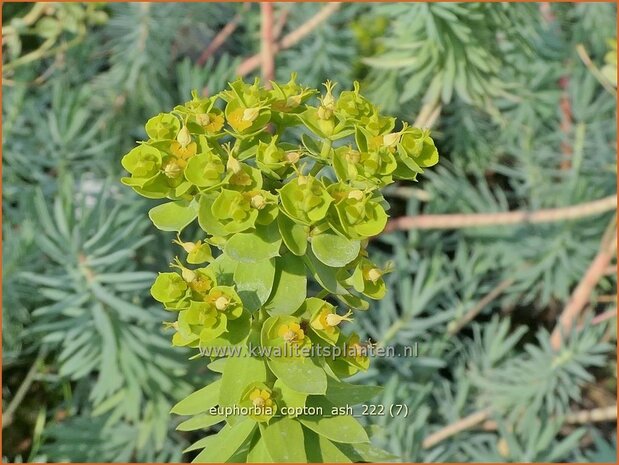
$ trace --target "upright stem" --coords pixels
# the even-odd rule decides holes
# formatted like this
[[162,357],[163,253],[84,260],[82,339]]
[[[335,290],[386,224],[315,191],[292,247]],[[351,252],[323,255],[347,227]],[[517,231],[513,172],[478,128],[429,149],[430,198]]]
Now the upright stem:
[[275,47],[274,49],[273,28],[274,21],[273,14],[273,3],[260,3],[261,11],[261,61],[262,75],[265,87],[270,88],[271,86],[269,81],[274,80],[274,72],[275,68],[274,63]]

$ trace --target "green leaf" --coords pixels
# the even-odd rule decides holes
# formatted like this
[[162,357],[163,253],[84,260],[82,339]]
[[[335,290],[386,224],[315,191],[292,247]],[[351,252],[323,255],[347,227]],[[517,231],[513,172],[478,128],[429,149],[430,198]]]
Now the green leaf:
[[235,261],[224,253],[223,253],[214,260],[207,268],[213,270],[218,285],[230,286],[234,286],[234,273],[239,263]]
[[178,201],[174,202],[168,202],[157,206],[151,209],[148,214],[154,225],[159,229],[165,231],[175,231],[179,232],[196,219],[198,214],[198,206],[196,202]]
[[361,403],[370,400],[381,392],[382,392],[383,388],[379,386],[355,385],[337,381],[329,377],[327,390],[325,395],[328,400],[336,406],[353,405]]
[[323,436],[317,434],[311,430],[304,427],[305,448],[307,456],[308,463],[350,463],[351,461],[336,445]]
[[307,460],[304,449],[304,443],[303,430],[299,422],[291,418],[283,417],[267,425],[260,424],[260,430],[267,449],[269,454],[275,463],[305,463]]
[[360,443],[369,442],[367,434],[359,422],[353,417],[349,415],[331,415],[334,405],[322,398],[310,398],[308,401],[308,407],[320,407],[324,410],[322,415],[310,416],[305,415],[298,417],[304,426],[325,437],[335,442],[348,443]]
[[284,360],[274,359],[268,360],[269,367],[274,374],[278,378],[291,389],[306,394],[325,394],[327,386],[327,381],[325,371],[310,358],[303,359]]
[[300,256],[304,255],[306,252],[309,234],[309,227],[298,223],[289,218],[285,215],[280,214],[277,219],[279,230],[285,246],[294,254]]
[[[272,463],[273,461],[272,457],[269,454],[264,441],[260,435],[254,435],[254,442],[248,454],[247,459],[247,463]],[[256,441],[256,437],[258,438]]]
[[256,427],[256,423],[248,419],[233,426],[226,426],[218,433],[214,437],[213,441],[209,443],[201,453],[196,456],[192,463],[220,463],[225,462],[234,455],[237,450],[250,438]]
[[311,244],[312,250],[317,258],[326,265],[332,267],[342,267],[353,261],[358,256],[360,249],[360,241],[354,241],[340,236],[333,233],[324,233],[311,238]]
[[247,263],[253,263],[265,260],[279,255],[279,251],[282,241],[276,226],[273,222],[270,226],[256,226],[256,231],[252,233],[238,233],[232,236],[226,243],[224,250],[227,255],[238,262]]
[[326,290],[334,294],[349,294],[345,287],[339,282],[337,276],[339,268],[330,267],[321,262],[312,252],[311,250],[308,250],[306,255],[304,256],[304,260],[309,269],[318,283]]
[[[267,369],[264,361],[256,358],[250,357],[246,354],[241,356],[233,356],[228,358],[221,381],[221,387],[219,395],[219,404],[223,407],[230,406],[238,404],[244,391],[250,383],[261,382],[265,383],[267,380]],[[227,418],[229,422],[234,423],[241,417],[230,417]]]
[[219,396],[219,391],[222,384],[221,380],[218,380],[191,394],[187,397],[176,404],[171,410],[171,412],[180,415],[195,415],[204,412],[217,405]]
[[219,358],[208,364],[207,367],[210,370],[219,373],[223,373],[227,362],[228,358]]
[[204,429],[216,424],[226,419],[225,417],[220,415],[211,415],[207,413],[204,413],[187,420],[179,424],[176,429],[179,431],[192,431],[200,429]]
[[272,315],[291,315],[298,309],[306,298],[307,290],[307,277],[304,263],[302,259],[290,253],[287,253],[282,256],[275,259],[275,266],[276,270],[275,275],[272,294],[264,306],[265,310]]
[[[289,409],[302,409],[305,405],[307,397],[307,394],[305,394],[292,390],[279,379],[274,382],[274,390],[278,395],[278,401],[284,406]],[[298,416],[295,414],[290,415],[290,412],[287,416]]]
[[261,307],[268,299],[273,287],[275,272],[275,259],[269,259],[254,263],[239,263],[234,273],[234,279],[238,294],[242,300],[245,308],[250,311],[254,311]]
[[395,455],[374,446],[372,444],[366,443],[348,444],[338,443],[336,446],[349,458],[354,462],[380,463],[390,461],[399,461],[402,459]]

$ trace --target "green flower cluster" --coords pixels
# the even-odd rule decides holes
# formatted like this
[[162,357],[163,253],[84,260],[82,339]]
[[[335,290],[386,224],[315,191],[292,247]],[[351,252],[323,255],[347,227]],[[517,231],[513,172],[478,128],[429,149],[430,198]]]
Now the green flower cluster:
[[[395,118],[385,116],[360,93],[358,84],[335,97],[333,83],[325,83],[326,92],[317,98],[314,105],[307,103],[320,92],[297,85],[294,74],[288,83],[265,88],[257,80],[252,84],[237,80],[225,91],[204,99],[193,93],[193,100],[152,118],[146,124],[147,141],[143,141],[122,158],[122,165],[130,174],[121,181],[145,197],[171,199],[151,210],[148,216],[159,229],[178,232],[176,241],[186,253],[185,264],[177,258],[172,266],[176,271],[160,273],[151,289],[153,297],[178,316],[167,325],[175,330],[172,344],[194,348],[218,361],[222,375],[215,405],[246,406],[248,413],[242,417],[269,426],[279,417],[296,418],[294,413],[279,414],[288,406],[302,407],[319,397],[329,404],[328,386],[343,384],[341,380],[369,367],[369,357],[358,335],[343,329],[355,310],[368,310],[368,299],[381,299],[385,294],[384,274],[390,269],[373,264],[366,251],[368,239],[380,233],[386,226],[388,205],[380,189],[398,179],[411,180],[438,161],[438,152],[428,131],[401,124],[397,130]],[[243,357],[216,357],[211,349],[237,347],[249,350],[252,345],[263,350]],[[195,242],[181,240],[180,233],[196,219],[204,235]],[[308,276],[324,289],[317,297],[308,296]],[[240,415],[224,417],[233,429]],[[334,356],[321,355],[329,348]]]

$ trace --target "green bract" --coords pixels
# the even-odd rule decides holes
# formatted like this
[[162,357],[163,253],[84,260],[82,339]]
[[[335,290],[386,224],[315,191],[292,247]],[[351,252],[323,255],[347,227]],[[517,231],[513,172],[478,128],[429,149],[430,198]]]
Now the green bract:
[[[306,446],[334,442],[347,444],[340,454],[349,461],[371,446],[363,429],[352,416],[339,416],[323,411],[324,418],[298,411],[307,405],[333,406],[328,389],[345,385],[341,380],[369,367],[368,345],[346,327],[355,310],[369,310],[368,299],[381,299],[387,292],[383,276],[390,270],[372,263],[366,250],[369,239],[383,232],[388,219],[388,206],[379,189],[399,179],[412,179],[438,161],[438,153],[428,131],[411,127],[381,114],[375,106],[360,94],[359,85],[336,96],[334,83],[326,82],[326,93],[309,103],[318,90],[300,87],[294,75],[288,83],[267,89],[257,80],[250,85],[238,79],[224,92],[202,99],[194,92],[190,101],[149,119],[145,127],[148,138],[124,156],[121,164],[130,174],[121,181],[145,197],[170,199],[149,211],[150,220],[161,230],[178,232],[174,242],[182,247],[185,264],[177,257],[172,265],[177,271],[159,274],[150,292],[167,309],[177,311],[177,320],[166,324],[174,330],[172,344],[188,347],[216,361],[221,378],[207,387],[210,405],[242,408],[236,412],[199,420],[207,426],[225,419],[228,424],[206,445],[218,440],[235,445],[226,460],[237,450],[250,450],[250,456],[307,461]],[[203,406],[183,400],[173,411],[205,416]],[[181,240],[181,231],[196,220],[202,231],[199,239]],[[322,290],[320,298],[309,296],[308,276]],[[211,351],[232,347],[241,350],[235,354]],[[290,440],[280,441],[283,430]]]

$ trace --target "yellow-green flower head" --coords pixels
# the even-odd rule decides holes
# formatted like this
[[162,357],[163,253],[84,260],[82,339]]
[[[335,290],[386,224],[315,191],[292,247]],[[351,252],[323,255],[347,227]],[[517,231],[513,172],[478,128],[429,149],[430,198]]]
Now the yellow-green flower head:
[[367,345],[361,343],[360,338],[356,333],[352,333],[344,342],[345,354],[343,360],[352,366],[365,371],[369,366],[369,362],[368,349]]
[[205,301],[212,305],[217,311],[226,315],[229,320],[233,320],[239,318],[243,312],[243,305],[241,300],[234,288],[227,286],[216,286],[211,289],[205,299]]
[[423,173],[423,168],[435,165],[439,160],[438,151],[428,129],[406,128],[402,133],[401,139],[397,147],[396,157],[398,164],[395,174],[399,177],[405,179],[415,179],[418,173]]
[[194,270],[187,268],[181,264],[177,257],[174,262],[170,265],[181,270],[181,277],[187,284],[190,289],[194,292],[197,297],[205,294],[216,284],[216,281],[212,271],[207,268],[199,268]]
[[180,127],[180,123],[177,117],[170,113],[161,113],[156,116],[148,120],[145,126],[146,133],[152,140],[160,140],[173,139],[179,133]]
[[250,413],[248,416],[255,421],[260,422],[268,422],[275,414],[277,410],[277,406],[274,398],[273,391],[263,383],[251,383],[243,392],[239,405],[248,409]]
[[322,339],[332,345],[336,343],[340,334],[340,330],[339,325],[344,321],[353,321],[350,317],[353,311],[349,311],[344,315],[338,315],[334,306],[320,299],[311,298],[306,301],[305,305],[306,311],[311,312],[310,326],[314,332]]
[[[154,147],[144,144],[133,149],[123,157],[122,162],[123,167],[131,174],[130,181],[134,183],[129,185],[139,185],[140,180],[142,185],[155,176],[161,171],[163,162],[162,153]],[[123,178],[124,181],[130,178]]]
[[180,236],[177,236],[177,239],[173,242],[181,246],[187,253],[187,262],[191,264],[200,264],[214,260],[212,254],[209,244],[200,240],[196,242],[185,242],[181,241]]
[[188,289],[188,283],[177,273],[169,272],[167,273],[159,273],[154,283],[151,288],[151,295],[158,301],[164,303],[171,303],[179,300],[184,297]]
[[335,155],[333,161],[333,167],[339,179],[343,181],[353,181],[357,184],[363,186],[384,186],[394,181],[391,175],[398,165],[393,154],[386,150],[382,149],[366,152],[360,152],[349,147],[338,147],[335,151]]
[[373,114],[377,113],[377,109],[364,97],[359,94],[359,84],[356,80],[354,83],[354,90],[350,91],[344,91],[339,95],[336,106],[336,112],[343,117],[352,121],[362,123],[366,123]]
[[329,224],[335,229],[350,238],[355,239],[364,239],[379,234],[384,228],[388,218],[383,206],[379,202],[378,200],[372,197],[372,193],[366,190],[356,189],[343,183],[331,184],[328,189],[330,194],[335,200],[332,207],[333,212],[329,217]]
[[275,195],[265,190],[257,190],[255,191],[244,192],[243,194],[249,201],[251,208],[258,211],[258,215],[256,219],[256,224],[266,225],[274,221],[277,216],[279,211],[278,206],[278,197]]
[[251,198],[238,191],[222,189],[213,203],[211,208],[213,216],[227,232],[231,234],[244,231],[253,227],[259,214],[259,210],[251,206]]
[[336,102],[332,92],[334,88],[337,84],[327,80],[324,84],[326,89],[326,93],[320,98],[320,104],[317,110],[317,115],[320,120],[327,120],[332,117],[336,106]]
[[286,144],[278,145],[275,136],[268,144],[261,141],[259,142],[256,153],[256,163],[259,168],[271,177],[275,179],[283,179],[292,172],[291,165],[299,160],[301,155],[295,150],[285,150]]
[[204,346],[221,335],[226,332],[228,315],[217,311],[212,304],[205,302],[192,301],[189,308],[180,312],[177,323],[177,332],[173,337],[173,344],[179,346],[194,345]]
[[278,335],[282,338],[285,343],[293,345],[303,345],[305,341],[306,336],[303,330],[299,324],[295,322],[285,323],[279,326],[278,331]]
[[290,81],[286,84],[280,86],[276,83],[272,81],[273,89],[271,92],[272,100],[272,109],[283,113],[291,112],[298,108],[313,95],[318,91],[307,88],[304,88],[296,83],[297,74],[292,72]]
[[187,164],[184,172],[185,178],[193,184],[207,191],[222,185],[225,177],[225,167],[221,158],[217,155],[209,152],[205,152],[192,157]]
[[325,218],[329,206],[333,200],[321,181],[311,176],[305,176],[301,175],[288,183],[280,190],[282,212],[294,220],[306,225],[312,225]]
[[252,167],[247,164],[240,162],[230,154],[227,161],[226,170],[227,188],[238,191],[260,189],[263,183],[262,176],[260,170]]

